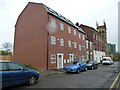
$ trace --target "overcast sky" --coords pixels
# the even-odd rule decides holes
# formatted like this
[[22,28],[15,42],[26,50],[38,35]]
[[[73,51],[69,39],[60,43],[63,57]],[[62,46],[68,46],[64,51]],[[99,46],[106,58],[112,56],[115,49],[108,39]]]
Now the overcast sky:
[[7,42],[14,42],[14,33],[15,29],[14,27],[17,19],[19,15],[28,3],[29,2],[35,2],[42,3],[46,5],[51,8],[57,12],[61,14],[72,21],[75,25],[76,22],[78,22],[81,24],[87,25],[92,27],[96,29],[96,21],[100,24],[98,25],[103,25],[103,20],[107,21],[106,22],[107,28],[107,35],[108,43],[112,43],[117,45],[118,43],[118,1],[120,0],[0,0],[0,12],[1,10],[0,17],[0,49],[2,45],[2,43]]

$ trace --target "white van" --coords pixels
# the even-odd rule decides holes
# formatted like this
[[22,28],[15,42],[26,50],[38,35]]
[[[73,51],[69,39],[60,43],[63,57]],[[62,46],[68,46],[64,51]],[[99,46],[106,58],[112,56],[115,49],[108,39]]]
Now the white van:
[[111,57],[103,57],[102,64],[113,64],[113,59],[112,61]]

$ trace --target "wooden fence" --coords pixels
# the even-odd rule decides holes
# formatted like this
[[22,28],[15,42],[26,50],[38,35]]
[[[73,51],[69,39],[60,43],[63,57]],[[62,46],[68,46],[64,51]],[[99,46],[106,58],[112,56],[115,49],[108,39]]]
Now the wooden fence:
[[12,61],[13,60],[13,56],[7,55],[0,55],[0,60],[7,60]]

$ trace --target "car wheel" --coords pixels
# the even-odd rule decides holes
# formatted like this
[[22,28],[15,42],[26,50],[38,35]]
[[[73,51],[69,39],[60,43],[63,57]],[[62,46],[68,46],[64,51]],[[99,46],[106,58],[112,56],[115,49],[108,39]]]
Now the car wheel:
[[96,68],[97,69],[98,69],[97,65]]
[[93,70],[94,68],[92,65],[91,69]]
[[80,69],[78,69],[77,71],[78,75],[80,73]]
[[34,85],[36,82],[36,77],[34,76],[32,76],[29,78],[28,85]]

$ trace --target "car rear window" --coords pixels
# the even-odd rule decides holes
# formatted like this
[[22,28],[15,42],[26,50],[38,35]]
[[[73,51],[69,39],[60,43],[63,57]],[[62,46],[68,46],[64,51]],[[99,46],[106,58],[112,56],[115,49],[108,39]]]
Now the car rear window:
[[6,63],[4,63],[0,62],[0,71],[6,71],[7,70],[7,66]]

